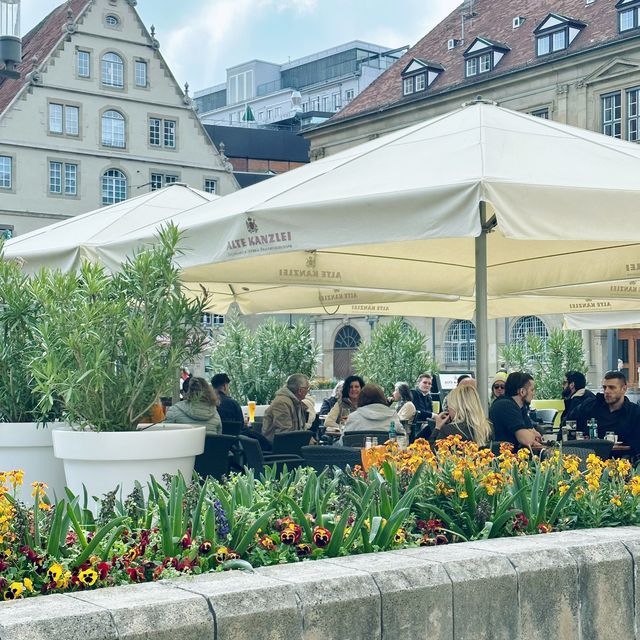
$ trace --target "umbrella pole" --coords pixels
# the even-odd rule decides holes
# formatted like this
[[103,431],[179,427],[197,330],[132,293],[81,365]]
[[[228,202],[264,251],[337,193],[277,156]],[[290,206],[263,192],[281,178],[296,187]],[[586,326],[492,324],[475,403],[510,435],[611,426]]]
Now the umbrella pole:
[[486,221],[486,202],[480,202],[481,234],[475,238],[475,286],[476,308],[476,373],[478,393],[483,407],[488,407],[488,320],[487,315],[488,311],[487,298],[487,235],[495,224],[494,220]]

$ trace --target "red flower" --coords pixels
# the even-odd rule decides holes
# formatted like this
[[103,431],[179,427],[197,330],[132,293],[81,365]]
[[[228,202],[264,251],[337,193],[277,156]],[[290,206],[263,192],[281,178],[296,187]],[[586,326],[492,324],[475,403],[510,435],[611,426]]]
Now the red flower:
[[322,548],[326,547],[329,543],[331,539],[331,532],[325,528],[321,527],[314,527],[313,534],[312,538],[313,542],[317,547]]
[[435,538],[431,537],[429,534],[425,533],[422,537],[419,543],[420,546],[432,546],[436,545],[436,541]]
[[101,562],[97,564],[96,568],[99,575],[99,580],[103,580],[106,578],[111,567],[109,563],[105,562]]
[[297,544],[300,538],[302,533],[302,528],[298,525],[293,523],[289,523],[280,533],[280,539],[283,544],[292,545]]
[[312,549],[310,545],[306,543],[303,543],[296,545],[295,549],[298,557],[305,557],[311,555]]
[[205,555],[211,552],[212,548],[212,544],[209,540],[204,540],[200,545],[198,550],[201,555]]
[[291,517],[286,517],[281,519],[277,519],[274,524],[276,530],[281,531],[288,527],[290,525],[296,524],[295,523]]
[[131,548],[127,550],[127,552],[123,554],[122,559],[127,563],[134,561],[135,559],[139,557],[140,553],[138,548],[136,547],[131,547]]
[[275,550],[276,546],[272,538],[264,534],[259,540],[258,544],[264,549],[268,551],[272,551]]
[[67,534],[65,540],[66,547],[67,546],[71,546],[77,542],[78,541],[78,537],[75,531],[70,530]]
[[127,567],[126,571],[129,577],[132,582],[144,582],[145,580],[144,569],[141,567],[132,568],[134,567]]
[[426,524],[426,529],[430,532],[434,532],[438,531],[443,528],[443,524],[440,520],[434,519],[429,519]]
[[183,536],[180,542],[181,545],[183,549],[186,549],[190,547],[192,542],[191,537],[191,531],[189,528],[186,533]]
[[538,529],[539,533],[543,533],[544,534],[552,532],[552,527],[550,524],[546,523],[542,523],[538,525]]
[[526,530],[527,526],[528,528],[529,521],[523,512],[517,514],[514,518],[512,526],[513,530],[517,532]]
[[440,533],[435,536],[435,544],[438,545],[448,544],[448,540],[447,536],[443,533]]

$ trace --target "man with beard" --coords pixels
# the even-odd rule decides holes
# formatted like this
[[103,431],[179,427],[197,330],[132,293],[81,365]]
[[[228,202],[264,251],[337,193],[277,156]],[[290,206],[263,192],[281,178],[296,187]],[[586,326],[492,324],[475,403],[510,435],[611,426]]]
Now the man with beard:
[[507,378],[505,384],[505,395],[496,399],[490,407],[489,418],[493,425],[495,441],[505,441],[521,447],[529,447],[536,443],[541,441],[541,435],[533,428],[528,415],[529,406],[533,399],[535,391],[535,382],[530,374],[523,372],[512,372]]
[[584,373],[577,371],[568,371],[565,376],[562,384],[563,388],[562,393],[562,397],[564,401],[564,410],[561,416],[560,423],[561,426],[565,425],[568,420],[577,420],[578,411],[583,402],[592,400],[595,396],[590,390],[586,389],[586,379]]
[[613,432],[618,435],[618,439],[631,447],[630,453],[632,458],[640,454],[640,405],[631,402],[625,395],[627,390],[627,383],[625,375],[619,371],[609,371],[604,376],[602,387],[603,392],[595,395],[593,399],[583,402],[578,411],[577,420],[577,428],[584,433],[588,434],[588,423],[591,418],[595,418],[597,425],[598,438],[602,439],[607,432]]

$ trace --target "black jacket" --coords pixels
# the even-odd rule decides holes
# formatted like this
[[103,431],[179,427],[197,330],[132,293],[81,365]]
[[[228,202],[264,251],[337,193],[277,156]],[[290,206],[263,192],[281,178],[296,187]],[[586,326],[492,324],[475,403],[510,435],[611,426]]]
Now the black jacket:
[[416,408],[416,413],[414,418],[414,422],[421,422],[432,418],[433,410],[433,405],[431,395],[429,394],[425,396],[419,389],[414,389],[411,391],[413,404]]
[[336,403],[338,398],[334,395],[323,400],[320,411],[318,415],[327,415]]
[[603,439],[607,431],[614,431],[618,436],[620,441],[631,446],[630,454],[634,457],[640,454],[640,406],[625,397],[622,407],[618,411],[610,412],[604,398],[604,394],[598,393],[591,399],[582,403],[579,408],[577,415],[577,428],[584,433],[588,433],[588,422],[591,418],[595,418],[598,425],[598,437]]
[[220,404],[217,408],[222,422],[239,422],[244,425],[244,418],[242,410],[238,402],[223,393],[222,391],[218,390],[217,392],[220,400]]
[[596,394],[585,388],[582,393],[579,392],[583,390],[577,391],[572,397],[564,399],[564,410],[562,413],[560,421],[560,426],[565,425],[568,420],[577,420],[579,409],[582,403],[586,401],[592,401]]

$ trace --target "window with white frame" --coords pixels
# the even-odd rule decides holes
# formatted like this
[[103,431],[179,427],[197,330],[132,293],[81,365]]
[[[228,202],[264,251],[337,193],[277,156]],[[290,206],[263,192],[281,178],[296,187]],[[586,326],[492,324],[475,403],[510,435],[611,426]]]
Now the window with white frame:
[[618,92],[612,94],[606,95],[602,97],[602,132],[606,135],[617,138],[621,138],[621,127],[622,123],[621,114],[621,94]]
[[165,186],[178,182],[180,176],[173,174],[157,173],[155,172],[151,174],[151,190],[154,191],[160,189]]
[[469,58],[466,61],[466,76],[469,77],[488,72],[492,70],[493,66],[493,52],[487,52],[480,55]]
[[89,51],[77,50],[77,76],[84,78],[90,78],[90,64],[91,60]]
[[274,114],[275,114],[275,118],[278,119],[281,117],[281,107],[275,107]]
[[176,121],[172,120],[155,117],[150,117],[148,122],[149,128],[149,145],[159,147],[176,148]]
[[615,5],[618,9],[618,28],[620,33],[640,28],[640,2],[632,0],[622,0]]
[[79,107],[56,103],[49,103],[49,133],[77,136],[79,135]]
[[409,95],[413,93],[414,91],[414,79],[413,77],[403,78],[403,95]]
[[49,161],[49,193],[69,196],[77,196],[77,178],[78,168],[77,164],[58,161]]
[[348,103],[354,99],[355,90],[351,89],[350,89],[345,91],[345,102]]
[[114,204],[123,201],[127,198],[127,179],[124,173],[117,169],[109,169],[102,175],[102,205]]
[[426,87],[426,74],[422,73],[415,76],[415,80],[414,87],[416,92],[424,91]]
[[476,356],[476,329],[474,323],[468,320],[454,320],[450,325],[447,331],[444,344],[445,364],[455,364],[475,362]]
[[122,59],[117,53],[110,52],[103,55],[101,63],[102,75],[101,73],[102,84],[109,87],[120,88],[124,88],[124,63]]
[[5,189],[12,189],[12,170],[13,158],[10,156],[4,156],[0,155],[0,188]]
[[333,111],[335,111],[339,110],[340,106],[340,95],[339,93],[335,93],[333,94],[332,95],[332,105]]
[[640,89],[637,88],[627,91],[627,140],[634,142],[638,142],[640,139],[640,111],[639,107],[640,93]]
[[203,317],[202,324],[207,328],[218,327],[224,325],[224,315],[216,314],[208,312],[204,312]]
[[215,179],[205,178],[204,183],[204,191],[208,193],[215,194],[216,194],[217,190],[217,182]]
[[147,61],[137,60],[135,62],[135,82],[136,86],[141,87],[147,87],[148,81],[147,68]]
[[541,109],[537,109],[533,111],[530,112],[530,115],[544,119],[549,119],[549,109],[547,108],[543,108]]
[[163,139],[164,147],[169,148],[176,148],[176,121],[164,119],[163,124],[163,128],[164,132]]
[[113,110],[106,110],[102,116],[102,145],[112,147],[121,148],[125,148],[126,143],[125,128],[125,118],[120,112]]
[[546,344],[548,337],[548,331],[543,321],[538,316],[525,316],[517,319],[511,330],[511,342],[515,344],[527,345],[529,335],[535,336],[541,340]]
[[585,23],[550,12],[534,31],[536,38],[536,50],[537,56],[543,56],[567,49],[585,26]]

